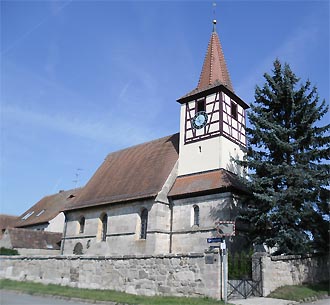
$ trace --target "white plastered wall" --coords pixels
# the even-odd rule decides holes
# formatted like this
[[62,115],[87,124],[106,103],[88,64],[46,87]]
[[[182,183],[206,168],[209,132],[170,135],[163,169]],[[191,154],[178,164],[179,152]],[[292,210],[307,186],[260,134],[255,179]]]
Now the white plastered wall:
[[240,170],[232,159],[238,159],[242,160],[245,154],[241,147],[223,136],[221,136],[212,138],[188,144],[184,145],[180,140],[180,148],[179,163],[178,174],[179,176],[222,168],[230,171],[239,174]]
[[62,233],[63,231],[65,219],[64,213],[62,212],[56,216],[56,217],[49,221],[49,225],[45,228],[45,231],[53,232],[57,232]]
[[205,140],[184,145],[180,140],[179,168],[178,173],[179,176],[188,174],[210,170],[220,168],[220,161],[219,157],[220,145],[219,137],[216,137]]

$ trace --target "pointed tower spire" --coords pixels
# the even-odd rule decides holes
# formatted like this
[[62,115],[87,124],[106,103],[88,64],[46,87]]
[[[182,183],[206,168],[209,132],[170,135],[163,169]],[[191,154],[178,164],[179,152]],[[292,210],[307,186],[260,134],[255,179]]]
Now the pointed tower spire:
[[210,41],[209,42],[208,47],[198,85],[196,89],[201,90],[205,89],[212,85],[221,84],[225,86],[233,92],[234,92],[230,78],[227,68],[224,56],[220,41],[218,35],[216,31],[216,20],[213,20],[213,29]]

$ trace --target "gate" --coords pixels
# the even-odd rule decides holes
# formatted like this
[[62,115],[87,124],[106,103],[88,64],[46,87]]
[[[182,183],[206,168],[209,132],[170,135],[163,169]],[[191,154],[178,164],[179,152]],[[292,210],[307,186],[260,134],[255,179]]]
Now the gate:
[[229,275],[227,295],[227,299],[242,298],[247,298],[253,296],[262,296],[262,288],[261,265],[261,258],[256,259],[252,259],[250,254],[240,253],[233,256],[229,256],[228,259]]

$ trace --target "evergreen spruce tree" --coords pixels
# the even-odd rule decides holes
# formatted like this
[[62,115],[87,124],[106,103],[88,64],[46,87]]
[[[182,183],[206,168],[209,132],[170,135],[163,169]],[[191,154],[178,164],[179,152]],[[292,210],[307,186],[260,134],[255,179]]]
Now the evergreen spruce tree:
[[264,74],[266,81],[263,87],[256,87],[255,100],[248,115],[251,126],[247,131],[249,146],[246,161],[242,162],[249,168],[249,177],[246,182],[251,191],[250,199],[251,204],[242,217],[249,221],[252,227],[250,234],[253,242],[258,244],[263,243],[277,249],[276,254],[301,254],[313,251],[327,251],[329,243],[329,173],[330,141],[329,132],[330,124],[320,127],[320,119],[327,113],[328,109],[324,100],[320,103],[316,88],[308,81],[304,84],[298,85],[299,80],[291,70],[288,64],[282,65],[278,59],[274,63],[273,75]]

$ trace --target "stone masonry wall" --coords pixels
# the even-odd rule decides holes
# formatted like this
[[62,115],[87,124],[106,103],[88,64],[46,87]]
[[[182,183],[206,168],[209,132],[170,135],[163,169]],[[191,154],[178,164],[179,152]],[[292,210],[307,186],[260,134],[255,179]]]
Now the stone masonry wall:
[[148,295],[200,296],[206,296],[219,299],[219,270],[218,253],[201,254],[173,255],[100,257],[74,256],[36,256],[32,257],[10,256],[1,257],[0,278],[22,281],[32,281],[47,284],[49,283],[82,288],[105,289],[111,289],[133,294]]
[[253,280],[257,281],[261,278],[262,282],[262,286],[263,296],[266,296],[277,288],[286,285],[298,285],[306,283],[316,283],[329,280],[329,258],[326,256],[308,256],[306,257],[290,255],[284,256],[273,256],[263,253],[255,253],[252,260],[253,264]]
[[[168,205],[157,202],[153,200],[142,200],[129,204],[106,205],[102,206],[102,211],[98,206],[84,211],[78,210],[67,212],[67,225],[62,243],[64,255],[72,255],[74,248],[77,243],[82,243],[82,254],[90,256],[107,255],[111,256],[124,255],[148,255],[168,253],[169,251],[170,210]],[[143,208],[148,210],[148,236],[145,240],[140,238],[141,219],[140,215]],[[106,241],[101,241],[101,235],[100,216],[104,213],[108,214],[107,233]],[[84,233],[80,233],[79,226],[79,220],[83,215],[85,219]],[[191,249],[190,252],[198,252]]]

